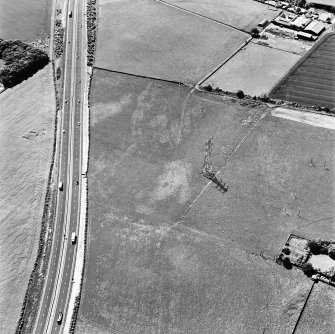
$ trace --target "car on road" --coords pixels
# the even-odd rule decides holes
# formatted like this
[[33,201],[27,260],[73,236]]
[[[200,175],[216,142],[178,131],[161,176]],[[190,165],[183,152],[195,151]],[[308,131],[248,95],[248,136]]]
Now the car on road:
[[72,13],[71,9],[68,13],[68,14],[71,19],[72,15]]
[[62,131],[64,134],[66,132],[64,128]]
[[77,125],[80,126],[80,122],[77,122]]
[[76,242],[76,233],[74,232],[72,232],[71,239],[72,244],[75,244]]
[[78,103],[80,103],[80,100],[78,100]]
[[57,323],[60,324],[62,323],[63,315],[62,311],[61,313],[60,311],[57,318]]
[[75,185],[79,185],[79,181],[77,179],[75,183],[77,184]]
[[58,187],[61,192],[63,189],[63,183],[64,182],[60,181]]
[[67,102],[66,98],[64,102],[67,103]]

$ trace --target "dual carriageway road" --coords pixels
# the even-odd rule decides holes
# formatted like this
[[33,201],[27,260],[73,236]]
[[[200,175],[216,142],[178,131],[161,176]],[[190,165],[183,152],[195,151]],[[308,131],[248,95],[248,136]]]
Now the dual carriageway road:
[[[39,311],[36,321],[34,333],[39,334],[60,333],[64,331],[65,318],[68,311],[68,304],[72,286],[74,266],[76,259],[76,243],[72,244],[71,237],[72,232],[78,234],[80,211],[80,201],[82,170],[82,104],[84,91],[83,84],[86,75],[84,71],[86,63],[86,48],[84,36],[85,32],[84,26],[85,1],[73,0],[68,0],[67,7],[67,14],[71,11],[73,15],[67,15],[64,65],[63,111],[60,123],[61,129],[58,182],[63,184],[63,190],[58,190],[56,213],[53,242],[47,274]],[[57,321],[60,311],[64,315],[61,324]]]

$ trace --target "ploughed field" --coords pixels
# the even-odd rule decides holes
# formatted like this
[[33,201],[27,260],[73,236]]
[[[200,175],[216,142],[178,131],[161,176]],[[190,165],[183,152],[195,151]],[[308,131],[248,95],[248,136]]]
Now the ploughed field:
[[213,70],[246,41],[249,35],[243,32],[234,29],[199,17],[171,7],[152,0],[106,0],[98,2],[99,8],[99,34],[98,32],[95,66],[101,68],[134,74],[183,82],[193,84],[197,82]]
[[[104,71],[94,70],[91,92],[91,104],[88,243],[83,293],[77,329],[78,333],[215,333],[283,333],[292,332],[312,282],[298,270],[287,270],[275,263],[274,256],[279,253],[290,232],[297,231],[312,233],[325,226],[329,234],[333,232],[332,224],[324,225],[320,222],[334,215],[334,161],[332,150],[335,140],[333,131],[271,116],[267,106],[253,101],[241,101],[191,90],[187,86]],[[214,139],[212,158],[213,167],[228,186],[228,192],[223,194],[201,175],[205,152],[205,143],[212,135]],[[308,166],[312,157],[315,167]],[[322,167],[326,161],[328,170]]]
[[335,60],[334,56],[335,52],[335,32],[327,35],[307,53],[305,57],[279,82],[272,90],[269,94],[274,98],[292,101],[307,105],[335,107]]

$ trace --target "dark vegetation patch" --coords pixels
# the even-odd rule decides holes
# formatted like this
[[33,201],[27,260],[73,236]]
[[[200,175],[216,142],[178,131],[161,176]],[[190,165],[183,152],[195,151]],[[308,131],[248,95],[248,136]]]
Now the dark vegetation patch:
[[0,39],[0,58],[4,60],[5,66],[0,71],[0,81],[6,88],[10,88],[20,83],[30,77],[46,65],[49,61],[48,55],[44,52],[28,44],[18,40],[13,41]]
[[97,17],[96,6],[96,0],[88,0],[87,5],[87,36],[88,48],[87,63],[88,67],[93,65],[95,46],[96,40],[96,25],[97,27],[96,21]]

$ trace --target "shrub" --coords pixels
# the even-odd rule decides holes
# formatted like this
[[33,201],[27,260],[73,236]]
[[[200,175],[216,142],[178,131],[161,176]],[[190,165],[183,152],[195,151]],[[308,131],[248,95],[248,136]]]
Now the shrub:
[[245,97],[243,96],[245,96],[243,91],[242,90],[238,90],[236,93],[236,96],[241,99]]
[[310,263],[305,263],[302,265],[302,269],[305,274],[305,275],[310,276],[311,276],[316,273],[315,269],[313,267]]
[[61,76],[61,71],[60,67],[57,67],[56,74],[56,79],[59,80]]
[[282,254],[283,253],[287,255],[291,254],[290,253],[290,249],[288,247],[284,247],[282,250]]
[[207,91],[211,92],[212,91],[212,87],[209,83],[207,86],[204,86],[204,89]]
[[329,245],[328,251],[328,255],[333,259],[335,259],[335,244],[334,244],[330,246]]

